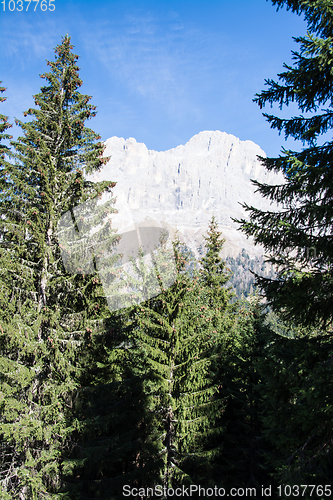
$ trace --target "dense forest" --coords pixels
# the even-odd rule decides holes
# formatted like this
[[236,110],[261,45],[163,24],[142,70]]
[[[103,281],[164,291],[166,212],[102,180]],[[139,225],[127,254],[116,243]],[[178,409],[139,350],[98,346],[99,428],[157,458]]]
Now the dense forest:
[[259,275],[269,279],[274,279],[276,275],[273,266],[267,263],[263,255],[256,256],[252,259],[244,248],[241,253],[238,254],[236,258],[229,256],[225,258],[226,267],[230,272],[229,283],[235,293],[235,297],[234,300],[243,296],[248,297],[254,294],[257,290],[255,275]]
[[[100,136],[85,125],[97,113],[90,96],[79,93],[82,82],[69,35],[55,49],[54,61],[48,61],[49,71],[40,76],[46,83],[34,97],[36,107],[26,111],[27,122],[16,121],[23,133],[15,142],[10,135],[8,118],[0,114],[0,303],[0,491],[2,500],[73,500],[133,498],[218,498],[222,496],[321,499],[332,498],[333,443],[332,246],[332,142],[317,143],[317,138],[332,126],[332,49],[333,17],[331,0],[272,0],[273,5],[284,6],[306,17],[308,34],[295,40],[301,47],[277,82],[267,80],[267,88],[254,98],[259,106],[276,103],[283,107],[294,100],[303,114],[288,120],[265,114],[270,126],[305,143],[301,152],[284,150],[279,158],[261,158],[266,168],[283,171],[287,183],[279,187],[255,183],[262,195],[281,204],[281,212],[263,212],[245,205],[250,219],[238,221],[241,230],[263,245],[270,259],[250,259],[245,250],[236,258],[220,258],[224,241],[213,216],[207,229],[199,262],[175,235],[171,248],[162,236],[149,267],[142,252],[132,261],[133,273],[126,276],[129,290],[122,291],[121,306],[111,308],[120,285],[122,268],[115,250],[121,240],[108,221],[114,205],[99,203],[104,192],[116,197],[117,187],[113,181],[94,183],[86,180],[86,174],[99,170],[107,162]],[[69,226],[58,224],[69,213]],[[86,228],[85,238],[79,237],[79,228]],[[77,206],[81,207],[79,220],[74,217]],[[145,293],[158,286],[158,293]]]

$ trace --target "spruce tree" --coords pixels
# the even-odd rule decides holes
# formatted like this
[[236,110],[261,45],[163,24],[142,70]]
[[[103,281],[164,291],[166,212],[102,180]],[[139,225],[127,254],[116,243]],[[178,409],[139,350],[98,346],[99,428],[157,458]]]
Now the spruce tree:
[[330,392],[330,373],[332,318],[332,157],[332,141],[325,135],[332,127],[332,74],[331,65],[332,27],[332,6],[330,0],[271,0],[278,7],[285,6],[298,14],[304,14],[308,27],[307,35],[295,39],[301,49],[293,53],[294,65],[285,65],[285,71],[278,75],[280,81],[266,80],[268,89],[256,95],[255,100],[261,108],[266,104],[278,104],[282,108],[295,101],[301,114],[291,118],[281,118],[267,113],[263,114],[272,127],[284,135],[304,142],[302,151],[283,150],[278,158],[261,159],[266,169],[284,172],[285,183],[277,187],[255,183],[261,195],[281,204],[281,212],[264,212],[252,207],[245,206],[250,213],[250,221],[240,221],[245,234],[251,235],[271,253],[270,261],[278,267],[277,279],[264,279],[257,276],[258,283],[276,312],[280,312],[281,317],[303,327],[295,338],[272,333],[265,350],[266,355],[259,367],[263,400],[263,420],[265,435],[271,446],[271,451],[268,455],[274,478],[278,484],[324,484],[329,481],[332,464]]
[[[13,126],[8,122],[8,117],[4,116],[5,115],[0,114],[0,151],[1,167],[3,167],[5,158],[5,155],[10,153],[10,151],[9,147],[2,143],[2,141],[12,139],[12,136],[5,131]],[[2,82],[0,80],[0,93],[1,94],[6,90],[6,88],[1,86]],[[0,103],[5,101],[7,97],[2,97],[0,96]]]
[[[133,263],[138,277],[137,286],[143,289],[157,276],[160,289],[160,294],[113,316],[112,332],[117,334],[107,345],[103,342],[100,358],[95,373],[95,390],[105,392],[104,403],[105,411],[99,403],[91,401],[90,420],[104,423],[101,428],[94,430],[89,423],[88,406],[82,413],[82,419],[86,414],[87,432],[74,461],[74,475],[81,476],[70,487],[72,498],[80,498],[85,494],[92,498],[123,498],[123,485],[141,488],[160,486],[165,488],[208,483],[213,465],[214,457],[217,452],[213,437],[221,433],[214,423],[223,405],[222,399],[214,397],[218,390],[211,371],[217,334],[213,321],[214,313],[210,311],[207,296],[202,286],[198,273],[194,271],[180,242],[176,239],[173,250],[164,249],[155,259],[155,269],[146,269],[142,254],[138,263]],[[165,279],[171,272],[174,283],[168,288],[164,287]],[[168,264],[175,258],[176,270]]]
[[[115,311],[106,319],[104,332],[92,339],[91,345],[80,380],[82,386],[75,405],[75,417],[79,422],[76,438],[77,444],[64,463],[64,478],[66,485],[65,489],[71,499],[92,498],[123,498],[123,488],[126,484],[135,487],[145,487],[159,483],[159,471],[161,459],[158,454],[160,450],[159,443],[154,437],[158,431],[155,427],[155,417],[151,409],[151,399],[150,392],[145,390],[146,364],[141,347],[134,341],[132,324],[144,298],[162,291],[157,279],[155,267],[159,266],[158,276],[165,278],[164,283],[172,282],[174,267],[170,270],[169,260],[170,256],[164,249],[165,236],[162,230],[160,241],[161,246],[159,254],[153,258],[153,266],[148,266],[140,247],[137,259],[127,255],[122,255],[121,263],[127,263],[125,267],[119,267],[115,271],[117,279],[104,284],[104,291],[108,297],[112,311],[116,302],[123,307]],[[123,293],[119,295],[114,284],[118,284]]]
[[[6,169],[8,165],[8,157],[6,161],[6,156],[10,155],[10,148],[2,142],[13,138],[5,131],[12,126],[8,122],[8,117],[0,114],[0,172],[1,191],[3,191],[8,181],[6,178]],[[6,473],[12,461],[13,448],[4,440],[1,434],[0,439],[0,491],[2,491],[4,482],[7,480]],[[0,297],[1,309],[3,308],[3,304],[7,304],[9,301],[11,290],[10,283],[1,283]],[[4,319],[3,314],[1,314],[0,331],[3,335],[3,329]],[[10,496],[3,492],[3,496],[4,500],[10,499]],[[0,86],[0,91],[1,95],[6,89],[4,87]],[[0,97],[0,102],[3,102],[7,99],[4,97]],[[1,242],[3,238],[3,234],[1,230],[0,237]],[[3,394],[0,395],[3,399]]]
[[333,21],[332,5],[330,0],[302,0],[297,1],[272,0],[278,7],[285,5],[299,14],[304,14],[308,25],[307,36],[294,38],[301,48],[293,53],[293,65],[284,65],[285,70],[278,75],[279,81],[266,80],[267,89],[256,95],[255,100],[261,108],[266,104],[277,104],[282,108],[295,101],[301,114],[290,118],[280,118],[271,114],[264,114],[270,126],[287,137],[302,141],[304,145],[302,151],[284,150],[278,158],[261,158],[262,164],[269,170],[281,171],[285,176],[285,183],[281,185],[269,185],[253,182],[257,189],[264,197],[281,204],[281,211],[263,211],[244,205],[250,216],[250,221],[241,220],[241,229],[248,235],[253,235],[256,243],[262,244],[271,255],[269,260],[278,267],[277,279],[257,278],[260,286],[273,308],[282,312],[285,318],[307,325],[313,325],[332,330],[333,292],[332,269],[333,254],[332,235],[333,200],[332,189],[332,140],[326,135],[332,128],[332,85],[333,81],[331,49],[332,45]]
[[[1,169],[1,289],[6,291],[7,297],[2,292],[0,341],[1,347],[1,403],[0,434],[8,451],[6,461],[1,464],[2,498],[40,499],[60,497],[62,459],[72,446],[71,436],[77,427],[72,417],[74,403],[79,386],[80,367],[91,338],[99,328],[99,321],[107,311],[107,305],[98,277],[78,270],[73,274],[65,269],[59,238],[58,223],[63,214],[90,200],[90,216],[102,222],[103,208],[97,205],[98,196],[115,186],[112,182],[94,183],[84,180],[84,175],[101,168],[107,159],[102,157],[104,148],[99,136],[84,125],[86,120],[96,115],[96,109],[90,102],[90,96],[80,94],[79,89],[82,84],[77,63],[78,56],[73,53],[70,38],[67,34],[55,49],[55,60],[47,63],[51,70],[40,76],[47,82],[34,97],[36,108],[30,109],[23,114],[33,118],[29,122],[16,121],[25,134],[14,142],[14,160]],[[101,233],[113,240],[109,228],[101,227]]]
[[[5,131],[13,126],[8,123],[8,117],[0,114],[0,184],[1,193],[5,191],[8,184],[8,174],[7,170],[10,166],[9,159],[11,155],[11,151],[8,145],[3,142],[12,139],[12,136]],[[9,283],[4,283],[0,292],[0,298],[2,303],[8,302],[8,295],[10,292],[10,287]],[[0,81],[0,94],[7,90],[2,86]],[[3,238],[2,228],[0,228],[0,242]],[[0,97],[0,102],[3,102],[7,99],[4,97]]]
[[259,407],[260,401],[258,390],[259,379],[255,364],[264,343],[264,329],[261,308],[257,298],[252,298],[251,302],[247,300],[233,302],[234,295],[227,285],[230,277],[230,272],[220,255],[225,240],[221,238],[216,219],[212,217],[205,241],[206,253],[200,261],[201,266],[200,275],[202,285],[207,295],[210,311],[213,312],[212,321],[216,331],[216,342],[214,346],[214,361],[211,366],[215,381],[220,389],[216,395],[226,403],[218,419],[218,424],[223,430],[215,444],[219,451],[214,461],[212,476],[217,483],[226,488],[251,486],[256,487],[267,477],[261,469],[264,461],[259,441],[260,429]]
[[263,484],[268,484],[272,482],[268,474],[273,470],[267,463],[265,455],[269,446],[264,436],[261,418],[263,399],[261,392],[261,376],[258,366],[265,366],[266,352],[269,330],[265,324],[265,316],[258,296],[250,296],[237,302],[236,320],[228,347],[226,351],[219,371],[221,387],[221,396],[225,398],[227,404],[225,410],[221,416],[221,424],[224,428],[221,441],[221,453],[217,461],[217,471],[221,474],[223,487],[230,488],[236,484],[242,487],[256,487],[258,492]]
[[[330,484],[333,459],[332,436],[332,405],[330,404],[332,383],[332,345],[330,335],[323,335],[319,330],[294,328],[283,324],[282,335],[271,331],[267,339],[265,355],[256,363],[261,382],[259,387],[263,403],[261,407],[262,430],[265,441],[270,444],[267,449],[267,464],[277,485],[282,484],[296,485],[305,484],[321,485]],[[318,489],[317,497],[332,497],[326,492],[322,492]],[[287,498],[289,492],[285,489],[281,498]]]
[[149,397],[144,390],[142,351],[129,339],[130,331],[126,324],[127,310],[112,315],[107,321],[108,329],[92,339],[91,346],[80,378],[81,388],[75,402],[74,415],[78,423],[76,432],[73,436],[75,444],[63,463],[64,490],[72,500],[81,500],[85,498],[112,499],[123,498],[123,487],[128,484],[132,487],[148,486],[157,482],[156,468],[158,468],[159,459],[154,442],[147,442],[147,434],[151,438],[155,432],[153,418],[149,408]]
[[222,400],[214,397],[218,388],[211,371],[214,355],[214,345],[217,341],[217,331],[214,324],[214,311],[209,308],[209,300],[198,274],[189,263],[187,254],[182,247],[181,242],[177,238],[174,243],[174,253],[176,261],[177,271],[174,284],[158,296],[140,307],[134,319],[132,332],[133,338],[142,351],[146,366],[144,380],[145,391],[149,395],[157,433],[156,442],[160,448],[159,456],[163,459],[159,468],[160,484],[166,487],[177,487],[194,483],[204,483],[209,479],[216,450],[213,444],[213,437],[219,434],[220,430],[215,424],[217,417],[223,406]]
[[204,236],[206,254],[200,259],[200,281],[207,295],[210,310],[214,311],[214,325],[217,330],[220,337],[224,337],[224,332],[229,332],[234,320],[232,312],[236,309],[230,303],[233,296],[231,292],[231,287],[227,287],[226,285],[230,277],[230,270],[226,268],[226,264],[220,255],[225,239],[221,238],[222,233],[218,231],[218,224],[214,215],[209,224],[207,235]]

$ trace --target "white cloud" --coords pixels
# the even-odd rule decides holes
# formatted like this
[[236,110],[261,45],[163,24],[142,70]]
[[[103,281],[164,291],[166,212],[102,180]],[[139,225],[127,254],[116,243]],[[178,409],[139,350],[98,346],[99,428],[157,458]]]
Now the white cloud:
[[6,49],[2,55],[2,57],[10,58],[23,69],[36,60],[42,60],[49,56],[54,46],[60,43],[54,20],[38,20],[33,23],[29,23],[26,19],[22,19],[14,22],[3,23],[1,37],[3,40],[7,40]]
[[98,27],[86,25],[85,30],[85,45],[91,56],[98,59],[103,67],[107,69],[111,81],[122,85],[130,95],[147,101],[147,105],[161,106],[163,112],[177,119],[187,118],[196,119],[200,112],[193,96],[193,88],[200,88],[203,93],[210,87],[209,73],[216,70],[216,57],[221,58],[223,54],[212,54],[207,48],[212,45],[214,34],[205,35],[199,30],[189,26],[185,27],[177,13],[171,12],[164,20],[145,13],[136,12],[126,16],[121,20],[117,19],[112,21],[108,20]]

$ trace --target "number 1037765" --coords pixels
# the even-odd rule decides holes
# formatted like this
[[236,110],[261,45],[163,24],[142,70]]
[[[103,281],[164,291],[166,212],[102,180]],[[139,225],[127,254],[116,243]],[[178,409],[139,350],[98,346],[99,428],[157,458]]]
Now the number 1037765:
[[331,485],[313,485],[310,484],[306,485],[292,485],[294,486],[286,485],[281,485],[277,486],[278,494],[279,497],[283,496],[284,498],[289,497],[317,498],[330,497],[330,499],[332,494],[331,489]]
[[35,11],[39,10],[44,11],[55,11],[55,0],[2,0],[1,3],[3,7],[3,11],[9,10],[10,11],[28,11],[29,9]]

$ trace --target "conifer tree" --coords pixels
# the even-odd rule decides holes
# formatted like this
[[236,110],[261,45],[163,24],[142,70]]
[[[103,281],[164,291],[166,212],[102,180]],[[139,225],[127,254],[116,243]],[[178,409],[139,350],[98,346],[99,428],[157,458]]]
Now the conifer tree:
[[[271,332],[267,339],[265,354],[257,365],[261,383],[259,388],[263,399],[262,411],[263,433],[266,441],[270,444],[267,455],[268,464],[276,484],[312,484],[317,486],[330,484],[333,459],[332,434],[332,406],[330,402],[332,383],[332,345],[330,335],[323,335],[319,330],[294,328],[290,328],[282,335]],[[317,497],[331,497],[331,493],[317,489]],[[287,498],[289,493],[286,489],[282,497]]]
[[[9,154],[11,152],[10,151],[9,147],[2,143],[3,140],[7,140],[12,139],[12,136],[7,133],[5,131],[13,126],[8,122],[8,117],[4,116],[5,115],[0,114],[0,152],[1,166],[2,166],[5,159],[5,154]],[[1,86],[2,82],[0,80],[0,94],[3,94],[2,93],[7,89]],[[1,97],[1,95],[0,96],[0,103],[5,101],[6,99],[5,97]]]
[[129,340],[130,332],[126,324],[127,311],[121,311],[107,319],[108,329],[92,339],[89,355],[86,359],[85,367],[80,378],[81,388],[75,403],[74,415],[78,422],[77,431],[73,437],[75,444],[63,463],[64,490],[72,500],[80,500],[84,498],[123,498],[123,487],[128,484],[132,487],[147,486],[157,481],[156,470],[159,460],[154,443],[146,442],[148,434],[151,438],[154,433],[153,417],[149,409],[149,395],[144,393],[142,375],[144,368],[141,351]]
[[[80,94],[79,89],[82,84],[77,63],[78,56],[73,53],[70,38],[67,34],[55,49],[55,61],[49,61],[50,71],[40,76],[47,82],[34,97],[36,106],[23,114],[33,118],[26,123],[16,120],[25,134],[14,142],[14,161],[5,165],[1,172],[1,258],[0,287],[10,292],[6,298],[2,293],[0,342],[1,396],[0,431],[4,444],[10,451],[5,462],[1,464],[1,480],[2,498],[40,499],[60,497],[62,456],[69,451],[75,426],[71,415],[79,383],[80,365],[91,336],[98,329],[99,321],[108,310],[99,279],[92,274],[87,276],[77,269],[75,274],[68,273],[64,266],[57,228],[61,215],[88,201],[94,206],[93,218],[102,221],[103,207],[97,207],[97,197],[114,186],[112,182],[93,183],[84,180],[84,175],[100,168],[106,160],[102,156],[104,148],[99,136],[84,125],[86,120],[96,115],[96,109],[90,102],[90,96]],[[112,241],[110,229],[102,227],[101,232]]]
[[[76,436],[76,445],[64,463],[65,490],[71,499],[79,500],[85,497],[94,498],[123,498],[123,487],[127,485],[138,488],[158,484],[160,460],[158,453],[160,449],[156,434],[155,417],[151,409],[151,394],[146,390],[147,367],[142,348],[136,342],[132,330],[133,321],[141,307],[140,301],[156,278],[154,270],[145,264],[143,253],[140,249],[137,263],[132,257],[132,265],[136,272],[129,276],[123,269],[120,275],[129,289],[119,300],[124,308],[112,313],[105,321],[105,329],[92,339],[91,345],[80,379],[82,386],[75,405],[75,418],[80,422]],[[129,303],[133,304],[133,292],[140,305],[125,307],[129,296]],[[112,285],[106,289],[112,294]],[[114,304],[114,295],[110,303]]]
[[261,158],[263,165],[269,170],[282,171],[285,176],[285,184],[272,186],[253,182],[262,196],[281,204],[281,210],[266,212],[244,205],[250,216],[250,221],[240,220],[241,228],[248,235],[253,235],[256,243],[262,244],[271,255],[270,262],[278,266],[277,280],[258,278],[259,284],[273,308],[282,312],[285,319],[294,320],[298,323],[332,329],[333,292],[332,269],[333,254],[332,235],[333,198],[332,193],[332,140],[325,134],[332,130],[332,86],[333,82],[331,49],[332,45],[333,21],[332,4],[330,0],[272,0],[277,7],[285,5],[299,14],[304,13],[308,26],[307,36],[295,38],[300,47],[299,52],[293,52],[294,65],[284,65],[285,70],[278,75],[280,81],[266,80],[267,89],[256,95],[255,100],[261,108],[266,104],[277,104],[282,108],[293,102],[297,104],[301,114],[291,118],[280,118],[270,114],[264,114],[271,127],[284,135],[303,142],[304,147],[301,151],[283,150],[278,158]]
[[[8,117],[0,114],[0,179],[1,185],[0,189],[3,190],[6,185],[6,168],[8,165],[8,161],[5,157],[10,155],[10,150],[8,146],[1,141],[12,139],[12,136],[6,133],[6,130],[12,126],[8,122]],[[6,474],[5,472],[7,467],[11,462],[11,460],[13,449],[0,435],[0,484],[3,484],[3,481],[6,481]],[[1,283],[0,298],[1,307],[9,302],[11,290],[10,283]],[[0,330],[3,334],[3,314],[0,315]],[[0,86],[0,93],[2,93],[6,90],[4,87]],[[4,493],[3,496],[5,500],[11,498]],[[3,102],[7,99],[4,97],[0,97],[0,102]],[[2,241],[2,230],[0,236],[0,241]],[[3,489],[0,485],[0,491]]]
[[215,345],[215,357],[212,366],[215,381],[219,386],[218,397],[225,402],[225,407],[219,417],[218,424],[223,430],[218,439],[220,450],[214,462],[212,476],[217,483],[226,488],[231,488],[236,484],[240,486],[257,486],[267,476],[259,470],[263,461],[258,440],[260,426],[259,411],[258,378],[255,363],[260,351],[260,347],[264,344],[263,323],[258,299],[254,299],[251,303],[247,300],[232,303],[233,294],[227,285],[230,273],[220,255],[225,240],[221,238],[216,219],[213,217],[209,225],[209,229],[205,239],[206,254],[202,257],[200,275],[202,285],[208,298],[209,307],[213,314],[212,321],[216,330],[217,341]]
[[272,470],[266,462],[265,455],[269,446],[264,437],[261,416],[263,397],[260,390],[261,386],[261,376],[258,366],[265,367],[266,351],[270,331],[265,322],[265,316],[262,312],[263,308],[258,296],[251,296],[236,303],[237,308],[236,319],[228,349],[225,354],[219,372],[221,384],[221,395],[227,402],[225,410],[221,417],[221,424],[225,428],[221,438],[221,453],[216,463],[217,470],[223,478],[222,483],[224,487],[231,488],[236,484],[241,487],[254,487],[258,489],[264,484],[268,484],[272,482],[268,474]]
[[[13,126],[8,123],[8,118],[0,113],[0,180],[1,184],[0,187],[1,191],[4,191],[8,182],[7,169],[10,165],[8,161],[8,157],[10,157],[11,153],[10,148],[2,142],[13,138],[5,131]],[[1,301],[5,304],[8,300],[8,295],[10,288],[9,283],[3,285],[0,294]],[[0,94],[7,90],[2,86],[0,81]],[[0,103],[5,101],[7,99],[4,97],[0,97]],[[2,239],[2,234],[1,227],[0,232],[0,242]]]
[[[280,118],[268,113],[264,114],[271,126],[288,137],[303,141],[302,151],[283,150],[278,158],[261,159],[268,170],[283,171],[286,183],[277,187],[255,183],[262,195],[281,204],[281,212],[265,212],[246,206],[250,214],[250,222],[241,221],[241,226],[247,235],[251,235],[271,253],[270,261],[278,266],[277,279],[257,279],[270,304],[283,318],[302,326],[301,332],[294,338],[272,334],[265,350],[266,356],[259,367],[262,394],[264,399],[263,416],[266,437],[272,448],[268,456],[277,484],[325,484],[329,479],[332,463],[330,393],[330,373],[332,318],[332,157],[332,141],[325,135],[332,127],[332,76],[331,65],[332,27],[332,6],[330,0],[271,0],[278,7],[285,6],[298,14],[304,14],[308,27],[307,36],[295,38],[301,49],[293,53],[294,65],[285,65],[285,71],[278,75],[280,81],[266,80],[268,89],[256,95],[255,100],[261,108],[266,104],[279,104],[281,108],[295,101],[302,115],[290,118]],[[319,497],[326,494],[318,490]]]
[[191,276],[185,268],[189,263],[178,239],[174,243],[174,253],[176,260],[177,272],[174,284],[158,296],[140,307],[136,314],[133,325],[132,336],[142,350],[146,364],[144,386],[151,399],[151,411],[153,411],[160,454],[163,460],[159,469],[160,483],[167,487],[174,487],[200,481],[205,481],[209,478],[215,452],[210,440],[221,431],[214,425],[223,404],[221,400],[214,397],[218,389],[211,373],[214,351],[214,345],[217,341],[217,332],[214,325],[214,312],[210,310],[208,298],[202,285],[198,273],[191,269]]
[[218,224],[214,215],[209,224],[207,236],[204,236],[206,254],[200,259],[200,276],[201,283],[207,294],[209,307],[214,313],[214,326],[218,331],[221,338],[225,332],[229,332],[234,320],[232,313],[235,309],[230,303],[232,298],[231,287],[225,287],[230,277],[230,273],[226,266],[225,262],[220,255],[225,239],[221,238],[222,233],[218,231]]
[[[72,498],[85,492],[93,498],[123,498],[122,487],[127,484],[137,488],[161,486],[171,487],[208,482],[213,464],[213,457],[217,452],[213,438],[221,431],[214,425],[224,402],[214,396],[218,389],[212,377],[211,371],[217,334],[213,322],[213,314],[209,308],[207,296],[201,284],[199,276],[191,267],[186,253],[177,239],[168,259],[168,250],[164,248],[162,255],[157,254],[155,262],[157,268],[148,270],[142,259],[135,266],[143,288],[151,281],[156,270],[160,289],[160,294],[118,315],[117,335],[104,350],[99,362],[99,380],[109,388],[109,396],[103,400],[108,407],[107,415],[95,404],[96,413],[91,413],[99,421],[108,422],[103,435],[95,428],[100,448],[96,450],[90,427],[85,442],[86,449],[77,455],[77,468],[73,471],[80,476],[72,490]],[[174,254],[176,261],[176,273],[173,278],[173,285],[165,289],[163,275],[175,272],[168,265]],[[89,474],[94,463],[98,464],[93,474]],[[79,460],[86,461],[84,466],[79,467]]]

